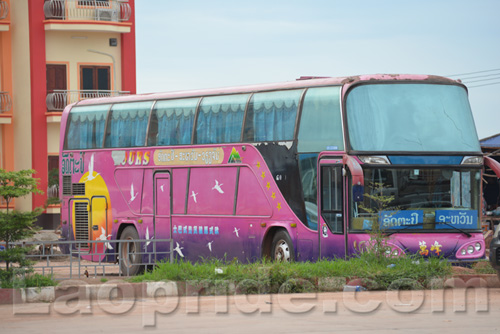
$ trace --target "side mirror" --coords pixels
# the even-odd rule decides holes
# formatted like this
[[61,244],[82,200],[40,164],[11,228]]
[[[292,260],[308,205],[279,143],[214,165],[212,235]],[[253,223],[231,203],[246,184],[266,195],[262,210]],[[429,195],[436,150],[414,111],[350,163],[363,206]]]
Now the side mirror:
[[359,202],[363,201],[364,187],[364,179],[363,170],[357,159],[354,157],[345,155],[343,158],[345,166],[346,164],[350,171],[352,178],[353,188],[352,186],[353,195],[353,199],[355,202]]

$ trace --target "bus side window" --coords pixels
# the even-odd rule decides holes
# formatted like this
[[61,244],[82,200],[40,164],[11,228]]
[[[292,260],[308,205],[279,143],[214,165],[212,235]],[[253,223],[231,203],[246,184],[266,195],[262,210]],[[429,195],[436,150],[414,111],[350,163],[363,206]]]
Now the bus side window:
[[342,204],[343,203],[342,180],[342,166],[325,166],[321,168],[322,192],[322,198],[321,203],[322,205],[321,209],[323,218],[333,233],[343,233],[343,227]]
[[263,93],[257,93],[253,95],[249,103],[247,114],[245,121],[245,131],[243,141],[250,142],[281,141],[294,140],[296,117],[300,98],[303,92],[303,88],[298,90],[292,90]]
[[243,95],[234,95],[211,97],[203,98],[197,120],[196,129],[195,143],[200,144],[227,143],[232,142],[240,142],[242,128],[245,108],[250,94]]
[[69,114],[68,128],[66,134],[65,149],[71,150],[76,149],[83,149],[102,148],[103,143],[107,113],[110,107],[109,103],[108,105],[87,106],[81,107],[74,107]]
[[152,114],[148,137],[148,146],[184,145],[191,144],[192,133],[193,131],[195,114],[197,106],[199,102],[199,98],[191,98],[189,99],[170,100],[158,101],[155,105]]
[[314,230],[317,230],[318,217],[317,194],[317,160],[318,154],[299,154],[299,169],[302,186],[302,191],[306,221],[302,221],[305,225]]
[[140,102],[116,104],[112,106],[108,121],[105,143],[105,147],[136,147],[145,146],[146,134],[152,102]]

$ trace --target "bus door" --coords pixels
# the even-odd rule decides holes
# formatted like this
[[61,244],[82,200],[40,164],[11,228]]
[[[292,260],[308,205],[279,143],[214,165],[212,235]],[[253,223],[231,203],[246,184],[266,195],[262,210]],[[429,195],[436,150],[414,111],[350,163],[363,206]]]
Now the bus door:
[[[155,238],[156,239],[171,239],[171,174],[167,171],[154,173],[154,231],[149,231],[149,239]],[[160,251],[165,252],[167,243],[160,243],[156,244],[152,243],[147,248],[148,252]],[[158,248],[161,247],[161,250]]]
[[[108,207],[106,196],[93,196],[90,201],[90,214],[91,236],[90,240],[100,240],[102,241],[111,239],[111,231],[108,225],[107,213]],[[104,243],[93,243],[91,249],[92,249],[91,253],[96,254],[92,256],[92,261],[98,261],[104,259],[104,255],[107,251],[114,252],[110,243],[102,242]]]
[[319,163],[319,221],[319,250],[320,258],[326,258],[330,259],[346,257],[345,212],[344,198],[345,186],[345,172],[342,157],[329,157],[326,159],[321,159]]

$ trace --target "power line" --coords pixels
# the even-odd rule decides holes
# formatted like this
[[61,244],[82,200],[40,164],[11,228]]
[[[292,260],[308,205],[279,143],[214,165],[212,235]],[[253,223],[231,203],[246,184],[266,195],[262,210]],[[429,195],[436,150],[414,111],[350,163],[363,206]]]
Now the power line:
[[500,82],[493,82],[495,83],[491,83],[479,85],[471,86],[467,86],[467,88],[473,88],[487,86],[500,84]]
[[460,79],[463,81],[469,80],[471,79],[482,78],[494,76],[500,76],[500,73],[496,73],[492,74],[488,74],[486,75],[474,76]]
[[471,83],[480,82],[487,81],[496,80],[500,79],[500,76],[497,76],[497,77],[486,79],[475,80],[469,81],[463,80],[464,83]]
[[500,71],[500,69],[489,69],[491,70],[486,70],[473,72],[467,73],[457,74],[451,75],[447,75],[447,77],[450,77],[461,76],[474,74],[483,73],[496,71]]

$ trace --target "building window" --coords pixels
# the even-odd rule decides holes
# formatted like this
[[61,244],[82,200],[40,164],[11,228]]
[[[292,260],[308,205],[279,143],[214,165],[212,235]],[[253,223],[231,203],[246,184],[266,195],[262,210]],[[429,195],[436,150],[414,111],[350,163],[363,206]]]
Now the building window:
[[110,66],[89,66],[85,65],[80,67],[81,80],[80,84],[81,90],[110,90]]
[[[52,64],[46,64],[46,82],[47,94],[54,93],[55,90],[67,90],[67,72],[66,65]],[[52,105],[48,109],[49,112],[54,111],[59,111],[63,110],[67,103],[66,98],[64,94],[58,94],[57,98],[54,97]]]

